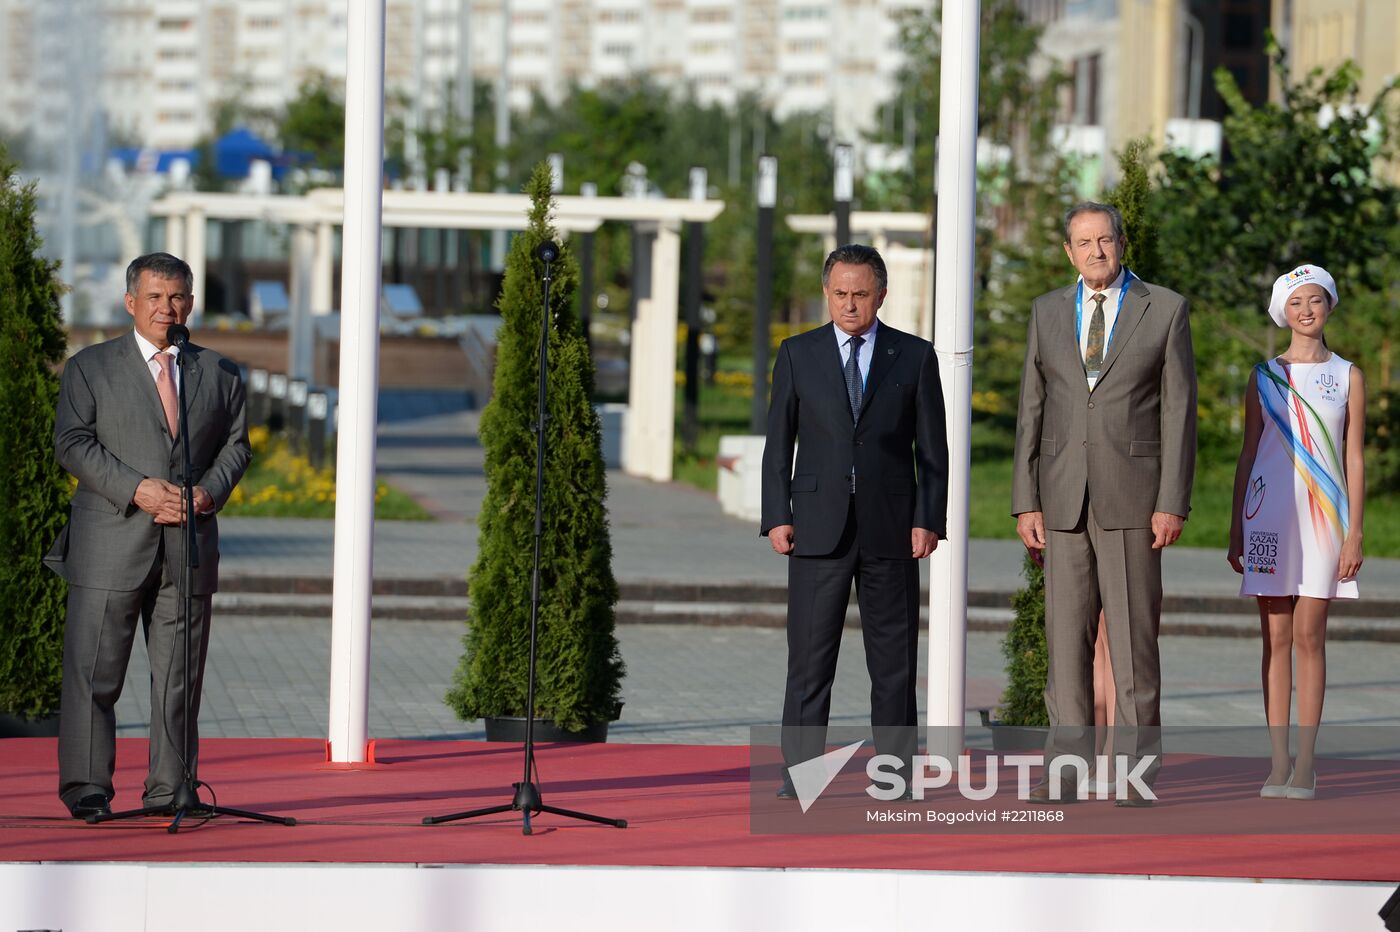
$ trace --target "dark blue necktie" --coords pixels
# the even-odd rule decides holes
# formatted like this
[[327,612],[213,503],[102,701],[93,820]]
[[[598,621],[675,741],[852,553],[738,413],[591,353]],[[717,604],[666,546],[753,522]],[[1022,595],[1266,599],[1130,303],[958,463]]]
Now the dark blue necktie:
[[860,371],[859,362],[859,350],[865,341],[862,336],[853,336],[848,340],[849,356],[844,371],[846,385],[853,418],[858,420],[863,398],[863,382]]

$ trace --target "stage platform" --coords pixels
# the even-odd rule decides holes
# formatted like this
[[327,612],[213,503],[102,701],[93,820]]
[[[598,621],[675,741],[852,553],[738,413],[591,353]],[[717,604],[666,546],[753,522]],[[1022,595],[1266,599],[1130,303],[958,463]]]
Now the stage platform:
[[[161,819],[90,826],[69,818],[55,795],[55,742],[51,739],[5,739],[0,751],[0,929],[116,930],[546,928],[740,929],[919,928],[966,919],[983,928],[1206,928],[1341,929],[1380,928],[1375,914],[1400,878],[1400,854],[1392,831],[1396,762],[1349,769],[1323,761],[1320,799],[1313,803],[1257,800],[1257,774],[1216,767],[1212,794],[1178,792],[1171,781],[1200,779],[1201,769],[1164,767],[1159,806],[1146,810],[1117,810],[1108,802],[1079,803],[1077,824],[971,833],[966,827],[932,826],[896,834],[877,826],[862,834],[759,833],[762,813],[779,804],[767,783],[752,790],[748,747],[603,744],[538,747],[538,779],[547,804],[628,820],[625,830],[541,814],[526,838],[517,813],[434,826],[421,825],[422,817],[508,802],[523,769],[519,745],[470,742],[378,742],[373,765],[326,764],[322,742],[294,739],[217,739],[204,741],[200,769],[221,804],[296,818],[293,828],[222,818],[169,835]],[[123,738],[118,749],[117,807],[139,805],[147,742]],[[1253,827],[1276,825],[1275,834],[1181,834],[1181,827],[1207,826],[1222,804],[1254,814]]]

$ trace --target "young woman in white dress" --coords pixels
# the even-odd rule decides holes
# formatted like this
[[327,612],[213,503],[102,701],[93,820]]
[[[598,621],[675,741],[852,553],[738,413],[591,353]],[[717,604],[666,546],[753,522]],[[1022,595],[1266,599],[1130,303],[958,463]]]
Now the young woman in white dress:
[[[1362,563],[1362,524],[1364,504],[1364,381],[1360,370],[1328,349],[1322,330],[1338,304],[1335,281],[1321,266],[1304,265],[1278,278],[1274,285],[1269,312],[1276,323],[1291,330],[1291,341],[1285,353],[1254,368],[1247,387],[1243,445],[1236,471],[1228,562],[1243,578],[1240,595],[1257,597],[1261,619],[1264,707],[1271,740],[1271,770],[1259,795],[1268,798],[1311,799],[1315,794],[1314,750],[1326,686],[1325,635],[1330,599],[1358,597],[1356,577]],[[1295,655],[1299,737],[1297,760],[1289,763],[1289,729]]]

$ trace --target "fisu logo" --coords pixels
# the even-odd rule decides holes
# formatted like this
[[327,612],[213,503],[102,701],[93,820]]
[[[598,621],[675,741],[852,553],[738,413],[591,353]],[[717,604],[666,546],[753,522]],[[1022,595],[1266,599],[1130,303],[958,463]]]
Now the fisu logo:
[[1323,400],[1332,401],[1338,400],[1340,396],[1340,382],[1333,373],[1327,372],[1319,375],[1315,380],[1315,385],[1320,395]]

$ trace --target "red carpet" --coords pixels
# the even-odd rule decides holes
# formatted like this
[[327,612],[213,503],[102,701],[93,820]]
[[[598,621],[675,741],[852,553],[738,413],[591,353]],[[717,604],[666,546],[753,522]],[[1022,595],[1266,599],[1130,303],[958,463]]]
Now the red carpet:
[[[225,817],[169,836],[157,820],[90,826],[68,818],[55,794],[55,742],[51,739],[0,739],[0,861],[317,862],[622,865],[829,868],[1126,874],[1386,881],[1400,881],[1400,763],[1324,761],[1317,802],[1257,800],[1257,763],[1224,760],[1168,762],[1157,788],[1163,802],[1149,810],[1117,810],[1108,802],[1086,802],[1067,809],[1075,834],[1032,834],[1033,826],[998,826],[994,835],[962,827],[928,826],[903,834],[756,834],[751,831],[748,747],[637,745],[539,746],[538,779],[547,804],[628,820],[626,830],[541,814],[532,837],[522,837],[518,813],[435,826],[421,826],[422,817],[506,803],[522,769],[519,745],[466,742],[379,742],[376,765],[349,767],[324,764],[322,742],[296,739],[225,739],[204,741],[200,776],[214,785],[220,804],[297,818],[297,827],[258,824]],[[122,739],[118,748],[117,807],[138,805],[147,754],[144,740]],[[871,805],[843,775],[819,803]],[[754,797],[760,810],[782,805],[783,818],[796,817],[796,803],[773,801],[771,784]],[[1296,834],[1209,834],[1227,825],[1255,831],[1288,829]],[[940,796],[934,808],[983,807]]]

